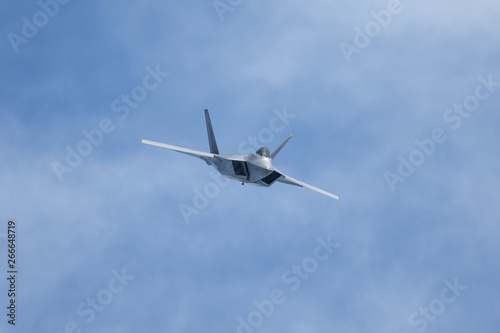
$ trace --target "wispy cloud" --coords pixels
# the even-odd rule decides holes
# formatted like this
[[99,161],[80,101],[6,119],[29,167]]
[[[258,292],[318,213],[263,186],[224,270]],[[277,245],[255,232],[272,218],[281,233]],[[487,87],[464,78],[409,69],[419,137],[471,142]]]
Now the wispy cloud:
[[[2,95],[0,119],[0,229],[10,218],[19,222],[20,295],[19,330],[63,331],[69,321],[91,331],[235,331],[240,317],[247,321],[257,301],[269,300],[274,289],[288,290],[281,276],[314,253],[316,238],[330,235],[343,246],[324,263],[262,323],[258,330],[302,332],[317,330],[414,332],[423,327],[410,325],[409,315],[427,306],[440,314],[425,330],[468,332],[479,327],[486,332],[498,328],[498,320],[486,315],[499,309],[492,296],[497,292],[498,176],[498,95],[493,94],[456,130],[447,131],[448,139],[394,192],[389,191],[382,173],[397,168],[397,156],[408,156],[415,147],[414,140],[428,138],[434,128],[444,128],[443,112],[473,94],[480,75],[500,77],[497,45],[499,5],[489,0],[472,3],[405,1],[405,9],[347,64],[338,44],[352,39],[355,26],[362,26],[374,18],[369,13],[386,8],[388,1],[350,3],[282,1],[274,3],[243,2],[221,22],[211,2],[154,3],[68,3],[15,54],[6,34],[21,29],[23,15],[30,19],[40,8],[36,3],[8,5],[3,12]],[[275,161],[281,171],[342,196],[337,203],[313,192],[279,183],[264,189],[230,182],[190,224],[185,224],[177,206],[192,199],[192,189],[211,181],[209,165],[184,155],[147,149],[139,140],[147,138],[201,150],[208,149],[201,110],[210,108],[220,149],[227,153],[236,152],[238,144],[268,126],[273,108],[284,106],[297,117],[267,145],[277,145],[291,133],[296,135]],[[77,147],[84,129],[91,130],[104,117],[113,116],[110,103],[142,85],[146,67],[158,65],[171,75],[135,109],[67,178],[60,184],[49,163],[63,157],[66,145]],[[456,276],[468,288],[442,311],[439,302],[446,278],[452,284]],[[134,279],[107,304],[113,271],[124,268]],[[75,309],[90,296],[106,304],[88,325]],[[0,237],[0,250],[5,252],[5,241]]]

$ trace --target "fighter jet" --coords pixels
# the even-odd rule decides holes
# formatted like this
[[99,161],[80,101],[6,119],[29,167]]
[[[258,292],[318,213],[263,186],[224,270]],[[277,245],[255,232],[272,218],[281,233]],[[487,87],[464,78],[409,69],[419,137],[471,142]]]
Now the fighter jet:
[[295,179],[282,173],[273,166],[272,161],[286,144],[293,136],[291,135],[271,153],[267,147],[261,147],[253,153],[244,155],[242,154],[220,155],[208,110],[204,109],[210,152],[210,153],[190,149],[148,140],[141,140],[142,143],[172,150],[202,159],[209,165],[213,166],[218,172],[227,177],[242,182],[242,185],[246,183],[253,184],[260,186],[268,187],[278,182],[307,188],[332,198],[338,200],[338,196]]

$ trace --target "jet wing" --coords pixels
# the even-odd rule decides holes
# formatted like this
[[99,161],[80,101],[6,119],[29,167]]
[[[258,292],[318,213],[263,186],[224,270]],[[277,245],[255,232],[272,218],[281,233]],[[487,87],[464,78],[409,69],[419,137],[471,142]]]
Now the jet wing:
[[282,175],[278,178],[275,180],[283,183],[307,188],[320,193],[324,195],[328,196],[334,199],[339,200],[338,196],[318,188],[300,181],[286,175],[285,175],[277,170],[275,171],[277,171]]
[[176,146],[158,142],[147,140],[141,140],[142,143],[151,145],[172,150],[192,156],[197,157],[206,161],[211,161],[216,158],[215,154],[198,151],[186,148]]

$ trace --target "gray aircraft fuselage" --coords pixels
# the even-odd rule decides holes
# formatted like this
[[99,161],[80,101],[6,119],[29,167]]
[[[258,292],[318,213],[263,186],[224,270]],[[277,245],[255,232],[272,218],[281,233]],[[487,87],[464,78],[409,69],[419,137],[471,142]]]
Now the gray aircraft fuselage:
[[141,140],[142,143],[169,149],[202,159],[208,164],[214,166],[223,176],[240,181],[242,184],[247,183],[268,187],[277,181],[296,186],[305,187],[322,194],[338,200],[338,196],[318,188],[295,179],[280,172],[272,165],[272,161],[290,139],[294,136],[291,135],[275,150],[271,153],[269,149],[265,147],[259,148],[255,153],[244,155],[221,155],[219,152],[208,111],[205,108],[205,117],[210,150],[210,153],[190,149],[167,144],[148,140]]
[[[250,183],[262,186],[270,186],[274,180],[279,177],[279,174],[273,180],[272,174],[275,170],[272,164],[271,158],[259,155],[256,153],[245,155],[220,155],[212,161],[207,161],[207,164],[212,165],[224,176],[237,180],[243,183]],[[260,151],[268,148],[262,147]]]

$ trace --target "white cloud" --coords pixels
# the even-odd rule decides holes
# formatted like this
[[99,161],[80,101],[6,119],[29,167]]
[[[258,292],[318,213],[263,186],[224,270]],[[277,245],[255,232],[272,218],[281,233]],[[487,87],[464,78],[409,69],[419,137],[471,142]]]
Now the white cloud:
[[[209,3],[102,4],[97,7],[75,2],[35,42],[27,44],[18,57],[3,56],[5,67],[20,74],[0,79],[4,91],[0,153],[0,207],[4,221],[14,217],[20,224],[19,244],[23,283],[19,285],[24,305],[19,324],[58,332],[68,320],[76,320],[84,330],[200,330],[235,331],[238,317],[250,313],[254,299],[262,299],[281,284],[281,274],[309,254],[317,237],[331,234],[343,247],[261,327],[262,332],[286,329],[295,332],[315,330],[371,331],[410,330],[408,315],[438,295],[443,279],[458,277],[471,287],[432,327],[468,331],[468,317],[487,324],[484,330],[498,327],[497,321],[484,319],[492,304],[478,301],[494,294],[498,278],[497,211],[498,192],[495,185],[499,161],[494,148],[498,139],[496,95],[489,100],[403,184],[392,194],[382,176],[387,168],[397,168],[397,155],[411,152],[414,139],[427,136],[434,127],[443,126],[442,115],[445,109],[474,90],[477,76],[498,72],[498,60],[494,59],[497,5],[493,2],[468,3],[405,1],[405,10],[348,65],[337,45],[352,38],[355,26],[371,20],[370,12],[386,7],[387,1],[349,3],[284,1],[274,4],[243,2],[222,23]],[[291,131],[297,135],[276,160],[276,166],[289,175],[341,195],[341,201],[333,201],[306,189],[279,184],[267,189],[229,183],[189,225],[184,222],[177,206],[193,199],[192,189],[209,183],[211,167],[196,159],[139,144],[141,137],[206,150],[206,138],[201,110],[207,106],[216,109],[214,124],[218,141],[227,153],[237,149],[237,144],[267,125],[273,109],[285,106],[298,117],[268,145],[273,148]],[[172,76],[60,184],[50,168],[50,161],[64,157],[65,146],[77,144],[82,130],[111,115],[109,103],[138,83],[146,66],[158,64]],[[89,326],[74,312],[80,302],[93,295],[108,282],[111,270],[125,266],[137,278]],[[83,22],[74,15],[85,12],[90,31],[85,36]],[[16,16],[6,23],[10,28],[19,23]]]

